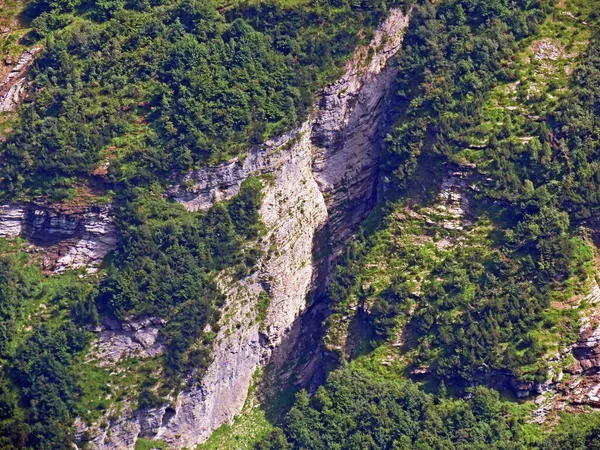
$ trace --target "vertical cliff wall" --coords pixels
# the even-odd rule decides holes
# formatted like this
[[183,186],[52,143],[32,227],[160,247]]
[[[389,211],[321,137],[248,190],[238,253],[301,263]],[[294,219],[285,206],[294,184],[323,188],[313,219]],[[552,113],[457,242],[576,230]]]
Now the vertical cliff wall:
[[[85,430],[93,437],[92,446],[99,449],[133,448],[137,436],[165,440],[171,448],[191,448],[207,439],[212,431],[241,411],[256,369],[268,362],[273,350],[288,336],[292,325],[305,310],[322,262],[344,243],[375,203],[380,143],[382,138],[386,95],[395,77],[396,69],[390,61],[400,48],[408,17],[395,8],[379,28],[370,44],[357,50],[339,81],[323,90],[308,120],[296,129],[220,166],[204,168],[190,173],[179,186],[174,186],[167,194],[190,210],[207,209],[215,202],[231,198],[239,191],[241,183],[250,176],[261,176],[265,194],[260,214],[267,230],[259,243],[264,253],[253,274],[242,281],[235,281],[226,273],[220,274],[219,283],[228,300],[214,349],[214,359],[200,384],[191,384],[166,407],[148,411],[133,411],[125,407],[117,414],[107,413],[108,428],[79,426],[79,433]],[[264,318],[257,317],[259,297],[271,299]]]

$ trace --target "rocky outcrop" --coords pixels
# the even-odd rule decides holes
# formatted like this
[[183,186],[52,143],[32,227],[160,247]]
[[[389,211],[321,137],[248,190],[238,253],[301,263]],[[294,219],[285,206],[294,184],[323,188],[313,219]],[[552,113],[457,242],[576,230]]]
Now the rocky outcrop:
[[[240,282],[234,280],[226,273],[220,274],[219,283],[228,300],[214,348],[214,359],[199,385],[191,382],[166,408],[140,412],[122,410],[118,417],[110,416],[110,434],[96,426],[87,429],[87,435],[94,436],[90,445],[98,449],[132,448],[137,435],[166,441],[171,449],[190,448],[205,440],[216,427],[230,421],[243,407],[256,370],[270,360],[275,347],[293,349],[300,334],[290,332],[307,307],[307,299],[315,287],[321,261],[328,261],[332,253],[344,243],[360,221],[368,214],[376,199],[377,166],[385,115],[386,95],[397,72],[390,60],[400,47],[408,18],[395,8],[378,30],[370,45],[357,50],[346,66],[345,75],[336,83],[324,89],[307,121],[294,130],[220,166],[204,168],[190,173],[181,184],[170,189],[167,194],[191,210],[207,209],[215,202],[231,198],[239,191],[241,183],[251,175],[262,178],[264,198],[259,212],[268,232],[258,242],[264,253],[253,274]],[[265,319],[257,318],[257,299],[267,293],[270,303]]]
[[314,146],[313,172],[315,180],[324,196],[328,211],[328,232],[331,244],[335,249],[340,247],[369,212],[376,198],[379,157],[382,139],[382,131],[387,131],[383,116],[387,89],[393,82],[397,70],[387,64],[391,57],[397,53],[402,43],[403,34],[396,31],[404,29],[408,23],[407,17],[395,11],[377,32],[370,45],[357,50],[352,60],[347,63],[345,75],[334,84],[325,89],[320,99],[318,112],[313,123],[311,140]]
[[316,182],[327,208],[327,221],[333,241],[338,244],[343,242],[359,222],[368,214],[375,198],[378,172],[378,159],[382,135],[382,120],[387,89],[394,80],[396,69],[387,62],[399,51],[408,19],[400,10],[392,10],[388,18],[376,32],[375,36],[369,45],[358,49],[345,67],[345,74],[336,82],[323,90],[310,117],[301,127],[251,150],[246,154],[217,167],[199,169],[186,176],[183,183],[172,188],[168,194],[191,210],[208,209],[214,202],[228,199],[238,193],[242,181],[252,174],[270,173],[275,175],[282,166],[289,164],[302,166],[293,160],[299,155],[310,154],[312,159],[309,177]]
[[25,96],[27,75],[31,66],[35,60],[35,56],[42,50],[42,47],[36,47],[25,51],[17,63],[0,86],[0,112],[14,112],[22,102]]
[[35,255],[45,270],[57,272],[85,267],[92,273],[102,262],[107,253],[115,248],[117,240],[116,228],[110,216],[111,206],[72,207],[31,203],[9,203],[0,205],[0,237],[21,237],[27,240],[28,244],[27,250]]
[[164,338],[160,335],[160,331],[166,324],[164,319],[156,317],[148,317],[126,321],[120,321],[115,319],[103,318],[99,327],[93,330],[99,334],[88,356],[88,360],[95,360],[97,367],[112,367],[123,358],[145,358],[160,355],[164,350]]
[[547,422],[550,418],[556,419],[561,411],[578,412],[600,409],[600,287],[595,280],[592,280],[589,294],[581,299],[577,304],[583,302],[588,305],[590,309],[581,319],[581,324],[579,340],[575,344],[565,348],[561,352],[549,357],[547,362],[551,365],[548,380],[544,383],[536,385],[534,390],[538,395],[535,401],[537,407],[532,414],[533,421],[539,423]]

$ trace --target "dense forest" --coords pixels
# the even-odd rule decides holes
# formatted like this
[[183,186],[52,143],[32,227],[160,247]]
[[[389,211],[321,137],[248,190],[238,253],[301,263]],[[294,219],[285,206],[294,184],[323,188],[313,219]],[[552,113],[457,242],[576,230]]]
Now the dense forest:
[[467,400],[449,397],[443,385],[435,395],[425,392],[412,382],[400,379],[380,379],[367,372],[345,369],[331,375],[325,385],[309,398],[305,391],[298,394],[294,405],[285,418],[283,429],[277,429],[256,447],[261,450],[298,449],[388,449],[399,450],[414,449],[423,450],[446,449],[532,449],[549,450],[568,449],[573,450],[596,449],[600,441],[600,417],[596,415],[585,417],[570,417],[548,434],[539,436],[527,429],[525,417],[512,408],[510,403],[501,401],[498,392],[482,386],[470,388]]

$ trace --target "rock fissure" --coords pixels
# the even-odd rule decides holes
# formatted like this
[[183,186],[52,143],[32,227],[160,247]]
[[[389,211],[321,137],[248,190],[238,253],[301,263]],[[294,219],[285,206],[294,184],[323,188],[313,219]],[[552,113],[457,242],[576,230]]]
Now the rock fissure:
[[[182,183],[169,189],[166,194],[192,211],[207,209],[216,202],[229,199],[238,193],[242,182],[249,177],[269,175],[263,184],[264,199],[259,212],[267,231],[259,240],[265,254],[254,273],[240,282],[225,273],[219,276],[218,283],[227,300],[227,312],[222,320],[213,350],[214,358],[200,384],[191,383],[166,407],[136,412],[130,406],[122,405],[118,417],[110,409],[103,420],[108,419],[109,426],[103,429],[96,424],[90,428],[78,422],[78,433],[94,436],[90,445],[98,449],[118,449],[133,448],[137,436],[148,436],[168,442],[169,448],[190,448],[207,439],[217,427],[232,420],[242,409],[256,370],[273,359],[274,352],[282,358],[291,353],[301,335],[298,325],[309,304],[308,299],[323,275],[330,268],[335,254],[370,211],[376,200],[380,145],[385,123],[385,98],[395,79],[396,69],[390,60],[400,48],[409,18],[398,9],[392,9],[368,46],[360,47],[345,67],[345,74],[335,83],[324,89],[308,119],[296,129],[251,150],[245,155],[218,166],[199,169],[185,176]],[[257,301],[262,292],[267,292],[271,300],[264,321],[257,320]],[[314,370],[314,364],[306,363],[306,370]]]

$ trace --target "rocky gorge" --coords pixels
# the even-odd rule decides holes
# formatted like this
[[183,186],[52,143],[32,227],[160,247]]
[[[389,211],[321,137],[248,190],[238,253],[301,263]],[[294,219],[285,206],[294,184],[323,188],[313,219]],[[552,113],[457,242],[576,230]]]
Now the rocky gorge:
[[[259,177],[263,183],[264,198],[259,212],[267,231],[258,242],[264,253],[252,275],[238,282],[225,272],[219,276],[219,284],[228,299],[213,350],[214,359],[200,383],[191,382],[169,404],[157,409],[136,411],[126,404],[116,415],[111,409],[101,419],[109,426],[77,424],[79,435],[93,436],[90,442],[93,449],[133,449],[138,436],[165,441],[171,449],[190,448],[206,440],[217,427],[232,420],[242,409],[256,370],[268,363],[278,365],[277,360],[284,361],[302,337],[296,325],[326,278],[336,253],[370,211],[377,199],[379,171],[378,158],[386,125],[386,96],[395,78],[394,55],[399,51],[409,18],[398,9],[392,9],[368,46],[358,48],[339,80],[322,91],[308,119],[296,129],[251,150],[246,154],[221,165],[199,169],[187,175],[181,184],[172,187],[166,194],[191,210],[205,210],[216,202],[229,199],[239,191],[242,182],[250,176]],[[120,353],[110,347],[114,342],[132,341],[130,328],[112,331],[105,327],[99,336],[97,347],[108,354],[132,355],[125,349]],[[263,321],[257,318],[259,297],[269,296],[269,306]]]

